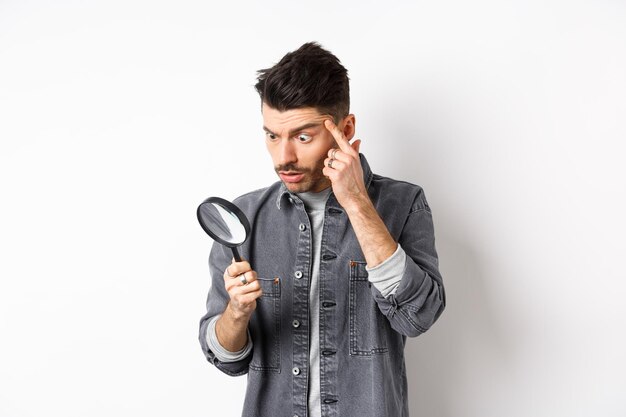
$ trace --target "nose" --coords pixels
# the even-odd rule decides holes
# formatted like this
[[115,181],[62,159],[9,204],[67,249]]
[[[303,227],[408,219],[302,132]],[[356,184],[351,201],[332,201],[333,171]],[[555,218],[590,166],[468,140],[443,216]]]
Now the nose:
[[278,160],[279,165],[293,164],[297,162],[297,158],[294,145],[290,139],[281,140],[279,145]]

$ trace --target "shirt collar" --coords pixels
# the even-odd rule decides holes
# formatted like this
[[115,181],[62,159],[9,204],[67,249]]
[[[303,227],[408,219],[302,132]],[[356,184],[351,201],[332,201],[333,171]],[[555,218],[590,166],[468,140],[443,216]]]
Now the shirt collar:
[[[371,182],[373,178],[373,174],[369,165],[364,155],[360,153],[359,155],[361,164],[363,170],[364,178],[366,189],[369,189]],[[277,209],[281,209],[281,203],[284,198],[290,198],[294,200],[301,201],[296,194],[291,193],[286,187],[284,183],[281,183],[278,196],[276,200]]]

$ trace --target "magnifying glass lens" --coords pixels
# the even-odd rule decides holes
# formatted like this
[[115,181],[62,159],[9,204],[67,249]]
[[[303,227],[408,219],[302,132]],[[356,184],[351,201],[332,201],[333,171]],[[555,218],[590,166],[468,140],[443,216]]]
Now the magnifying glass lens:
[[205,232],[218,242],[230,248],[236,261],[242,261],[236,248],[245,242],[250,232],[250,224],[244,213],[234,204],[226,200],[216,197],[210,197],[200,204],[197,210],[197,216],[198,220]]
[[222,240],[234,245],[240,245],[246,240],[246,231],[236,215],[221,205],[216,203],[204,203],[200,206],[199,215],[199,219],[205,229],[208,228]]

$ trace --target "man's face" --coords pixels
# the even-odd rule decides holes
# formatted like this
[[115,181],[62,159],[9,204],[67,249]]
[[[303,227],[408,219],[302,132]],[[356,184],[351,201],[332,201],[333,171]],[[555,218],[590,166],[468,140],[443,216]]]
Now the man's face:
[[322,115],[316,108],[302,108],[283,111],[279,111],[263,103],[262,113],[266,138],[266,145],[272,158],[275,170],[289,191],[294,193],[309,192],[319,192],[331,185],[330,180],[322,174],[323,164],[329,150],[337,145],[331,133],[324,125],[324,120],[333,118],[329,115]]

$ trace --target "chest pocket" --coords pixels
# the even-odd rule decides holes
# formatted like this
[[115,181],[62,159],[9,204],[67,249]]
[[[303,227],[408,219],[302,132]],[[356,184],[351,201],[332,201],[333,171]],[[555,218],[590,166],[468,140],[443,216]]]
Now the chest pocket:
[[380,311],[371,293],[370,286],[368,279],[368,274],[365,268],[366,263],[361,261],[350,261],[350,280],[349,284],[350,296],[349,316],[350,324],[350,355],[369,356],[388,352],[387,341],[390,326],[387,320]]
[[250,331],[253,342],[253,355],[249,367],[253,370],[259,371],[280,372],[280,308],[281,286],[279,279],[258,278],[263,294],[257,301],[256,309],[251,318],[250,323]]

